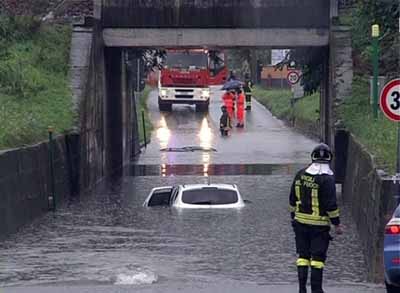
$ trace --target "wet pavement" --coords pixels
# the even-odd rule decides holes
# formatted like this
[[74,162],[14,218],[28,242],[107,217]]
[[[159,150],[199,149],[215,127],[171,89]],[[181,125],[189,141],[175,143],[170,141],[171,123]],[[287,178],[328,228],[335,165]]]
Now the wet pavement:
[[[140,157],[137,163],[142,165],[157,164],[277,164],[305,163],[309,161],[310,150],[315,142],[293,131],[285,126],[283,122],[275,118],[259,102],[253,101],[252,111],[246,113],[246,124],[244,129],[234,128],[230,137],[221,137],[219,133],[219,122],[222,91],[218,91],[218,87],[213,87],[209,113],[195,113],[195,106],[183,105],[173,105],[172,112],[160,112],[158,108],[157,91],[151,91],[148,106],[155,130],[151,137],[151,143]],[[216,149],[216,152],[189,152],[185,153],[169,152],[160,152],[160,149],[185,147],[187,146],[196,146]]]
[[[217,132],[219,103],[214,101],[208,115],[196,114],[191,107],[181,106],[165,116],[160,129],[155,129],[150,146],[139,159],[137,163],[127,167],[123,177],[104,182],[79,200],[67,203],[56,212],[47,214],[0,244],[0,292],[167,292],[187,292],[191,293],[216,292],[296,292],[296,277],[294,237],[288,215],[288,193],[294,172],[307,162],[314,142],[286,128],[257,103],[254,107],[246,130],[235,131],[228,139],[221,139]],[[144,208],[142,204],[151,188],[158,186],[204,182],[237,183],[243,197],[251,201],[241,210],[179,210],[172,208]],[[325,274],[327,293],[384,293],[383,286],[367,284],[364,259],[355,228],[349,215],[350,210],[340,197],[343,224],[347,227],[345,235],[335,238],[331,245]],[[202,132],[207,133],[207,147],[215,147],[218,152],[163,153],[160,148],[202,144]],[[150,100],[152,118],[163,121],[153,100]],[[168,128],[168,144],[161,133],[166,133],[166,124]],[[206,123],[209,130],[201,130]],[[249,143],[241,141],[246,137]]]

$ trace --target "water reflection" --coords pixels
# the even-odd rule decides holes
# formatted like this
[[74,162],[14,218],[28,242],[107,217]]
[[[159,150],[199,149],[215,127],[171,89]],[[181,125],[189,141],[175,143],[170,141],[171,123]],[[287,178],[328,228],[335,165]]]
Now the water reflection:
[[161,119],[159,124],[160,126],[157,130],[157,137],[159,141],[161,148],[165,148],[168,147],[169,141],[171,136],[171,132],[167,125],[166,121],[164,116],[161,116]]
[[184,176],[188,175],[207,176],[236,175],[294,175],[296,171],[304,167],[304,164],[213,164],[209,163],[210,160],[209,153],[203,153],[203,164],[193,165],[187,164],[172,164],[150,165],[131,165],[128,174],[131,176],[156,176],[160,175],[164,177],[173,175],[176,176]]
[[209,125],[208,121],[206,117],[204,117],[202,123],[200,131],[198,137],[199,135],[200,141],[200,146],[204,148],[211,148],[212,141],[213,137],[212,131]]
[[[200,146],[204,148],[208,149],[212,147],[213,134],[206,117],[204,117],[202,123],[199,135],[200,141]],[[209,176],[208,171],[209,173],[210,155],[208,152],[203,152],[202,156],[203,170],[203,176],[207,177]]]

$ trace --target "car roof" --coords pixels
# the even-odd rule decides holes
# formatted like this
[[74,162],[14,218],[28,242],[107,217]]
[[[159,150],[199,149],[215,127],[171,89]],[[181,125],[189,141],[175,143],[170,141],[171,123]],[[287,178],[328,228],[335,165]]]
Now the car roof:
[[207,188],[227,189],[230,190],[238,191],[237,185],[231,184],[219,184],[213,183],[211,184],[191,184],[179,185],[179,186],[183,191],[188,190],[193,190]]

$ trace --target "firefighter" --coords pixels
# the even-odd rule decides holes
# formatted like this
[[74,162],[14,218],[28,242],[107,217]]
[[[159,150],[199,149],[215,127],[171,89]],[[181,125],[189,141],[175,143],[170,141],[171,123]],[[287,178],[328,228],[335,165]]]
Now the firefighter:
[[229,91],[226,91],[222,97],[223,103],[226,108],[228,114],[230,119],[232,120],[234,115],[234,98],[233,94]]
[[220,118],[220,128],[221,136],[228,136],[229,134],[230,129],[232,128],[231,123],[231,121],[228,114],[226,106],[223,105],[221,108],[222,114]]
[[306,287],[308,275],[308,268],[311,267],[311,287],[312,293],[323,293],[322,285],[323,279],[323,270],[329,244],[332,239],[329,233],[332,223],[335,228],[335,232],[339,235],[344,233],[340,224],[339,211],[336,201],[336,196],[335,181],[333,172],[330,168],[330,164],[333,155],[329,147],[325,144],[320,144],[311,152],[312,164],[298,172],[291,187],[290,198],[290,205],[292,224],[295,233],[296,247],[298,256],[297,263],[299,286],[299,293],[307,293]]
[[247,74],[246,72],[245,77],[244,87],[243,87],[246,99],[246,110],[251,110],[251,106],[252,92],[253,82],[252,82],[248,73]]
[[237,119],[237,123],[236,127],[241,128],[245,127],[244,126],[244,117],[245,101],[245,97],[243,93],[242,89],[238,89],[237,92],[236,100],[237,116],[236,114]]

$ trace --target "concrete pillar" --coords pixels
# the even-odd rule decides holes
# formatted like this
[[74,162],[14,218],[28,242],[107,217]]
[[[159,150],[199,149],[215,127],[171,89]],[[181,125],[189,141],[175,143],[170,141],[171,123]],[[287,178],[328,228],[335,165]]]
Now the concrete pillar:
[[323,76],[320,88],[320,140],[328,144],[330,139],[330,117],[329,113],[330,109],[330,80],[329,51],[329,47],[326,47],[325,52],[326,57],[323,66]]
[[330,38],[329,61],[330,68],[329,73],[330,84],[329,89],[329,105],[330,109],[329,114],[329,121],[331,132],[329,135],[329,142],[332,147],[334,146],[334,140],[336,129],[341,128],[341,123],[338,116],[338,108],[343,103],[346,98],[351,97],[352,93],[353,67],[351,37],[350,28],[343,26],[333,26],[331,28]]
[[123,105],[122,76],[122,48],[105,48],[106,83],[106,107],[105,111],[106,129],[106,163],[108,175],[114,174],[121,169],[123,162],[123,116],[122,109]]

